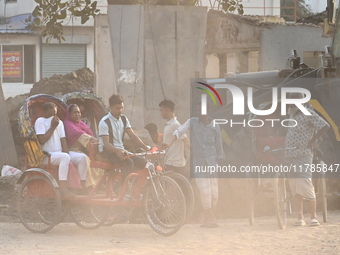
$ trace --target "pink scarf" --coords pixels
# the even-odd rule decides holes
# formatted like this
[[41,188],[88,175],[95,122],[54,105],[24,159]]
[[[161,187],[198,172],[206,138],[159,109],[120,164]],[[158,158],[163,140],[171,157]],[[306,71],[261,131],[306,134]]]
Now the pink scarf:
[[67,108],[65,120],[64,119],[64,124],[66,136],[67,141],[69,146],[72,146],[79,138],[82,134],[87,134],[91,136],[93,136],[93,132],[92,131],[83,121],[75,122],[71,120],[69,111],[70,105]]

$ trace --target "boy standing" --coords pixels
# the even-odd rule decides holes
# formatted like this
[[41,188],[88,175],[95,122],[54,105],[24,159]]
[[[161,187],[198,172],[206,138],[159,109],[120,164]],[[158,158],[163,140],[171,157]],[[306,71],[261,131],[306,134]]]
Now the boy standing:
[[[184,156],[184,145],[191,146],[186,134],[183,134],[178,140],[174,141],[168,149],[164,161],[166,170],[172,170],[181,174],[188,178],[191,177],[186,172],[186,160]],[[175,104],[173,101],[166,99],[159,103],[161,117],[166,120],[166,124],[164,128],[163,137],[163,143],[170,144],[171,140],[172,140],[174,131],[178,129],[181,125],[177,119],[174,112]]]

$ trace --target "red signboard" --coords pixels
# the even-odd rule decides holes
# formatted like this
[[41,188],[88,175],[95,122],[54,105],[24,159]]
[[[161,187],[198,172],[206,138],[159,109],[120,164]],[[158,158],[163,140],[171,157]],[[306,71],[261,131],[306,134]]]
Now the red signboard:
[[3,77],[21,77],[21,52],[19,51],[12,51],[8,52],[3,52],[2,57],[2,61]]

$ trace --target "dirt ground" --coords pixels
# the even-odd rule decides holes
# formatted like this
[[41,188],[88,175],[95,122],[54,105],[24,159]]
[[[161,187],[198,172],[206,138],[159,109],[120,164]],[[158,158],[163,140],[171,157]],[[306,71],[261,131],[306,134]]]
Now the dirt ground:
[[82,230],[73,223],[63,223],[56,226],[49,232],[44,234],[34,234],[25,229],[21,223],[11,222],[0,222],[0,254],[22,255],[31,254],[66,254],[70,255],[79,254],[85,255],[89,254],[183,254],[187,255],[196,254],[306,254],[340,254],[340,211],[329,212],[329,221],[318,227],[293,227],[294,218],[289,218],[289,224],[286,230],[279,230],[274,216],[257,218],[254,226],[249,226],[247,219],[219,220],[220,227],[213,229],[201,229],[198,224],[185,224],[178,233],[169,237],[160,236],[147,225],[141,224],[121,224],[110,227],[102,227],[96,230]]

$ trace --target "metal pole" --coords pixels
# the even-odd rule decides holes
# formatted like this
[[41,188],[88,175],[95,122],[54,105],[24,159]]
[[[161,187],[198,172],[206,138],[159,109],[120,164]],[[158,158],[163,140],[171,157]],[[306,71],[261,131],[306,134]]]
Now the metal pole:
[[297,19],[297,4],[298,0],[295,0],[294,3],[294,20],[296,23]]
[[264,0],[264,17],[266,14],[266,3],[265,5],[266,0]]

